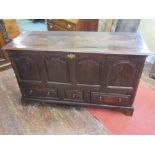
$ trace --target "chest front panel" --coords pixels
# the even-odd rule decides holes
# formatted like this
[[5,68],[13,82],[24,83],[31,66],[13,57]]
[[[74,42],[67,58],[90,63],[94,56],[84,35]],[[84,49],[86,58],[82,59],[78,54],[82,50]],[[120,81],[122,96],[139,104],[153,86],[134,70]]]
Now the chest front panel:
[[50,54],[50,55],[43,56],[44,65],[46,72],[48,82],[53,82],[66,83],[70,83],[70,78],[69,73],[70,75],[69,71],[70,73],[69,66],[69,62],[67,58],[66,59],[66,54],[60,55],[54,55]]
[[88,54],[79,54],[78,58],[76,62],[76,72],[77,84],[86,85],[96,86],[100,86],[101,85],[103,80],[102,73],[104,69],[105,57],[103,55],[99,55],[95,54],[94,55]]
[[133,101],[135,92],[137,87],[144,62],[145,58],[146,57],[118,55],[120,56],[112,55],[93,54],[66,52],[38,52],[32,54],[31,52],[27,51],[19,53],[14,51],[15,52],[10,52],[11,61],[17,77],[23,96],[27,98],[32,98],[48,100],[62,101],[62,102],[82,104],[85,103],[89,105],[108,106],[122,106],[126,107],[131,106]]

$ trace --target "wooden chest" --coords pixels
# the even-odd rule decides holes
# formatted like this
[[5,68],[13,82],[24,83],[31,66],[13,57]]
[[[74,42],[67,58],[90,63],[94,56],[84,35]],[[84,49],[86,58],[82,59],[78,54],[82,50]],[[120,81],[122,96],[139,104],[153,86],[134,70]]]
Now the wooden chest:
[[34,102],[47,102],[57,104],[80,105],[102,107],[125,111],[127,115],[132,115],[133,111],[133,104],[136,92],[143,68],[145,59],[149,52],[144,42],[138,33],[119,33],[91,32],[58,32],[25,32],[2,48],[8,51],[15,74],[17,78],[22,95],[22,101],[26,103]]

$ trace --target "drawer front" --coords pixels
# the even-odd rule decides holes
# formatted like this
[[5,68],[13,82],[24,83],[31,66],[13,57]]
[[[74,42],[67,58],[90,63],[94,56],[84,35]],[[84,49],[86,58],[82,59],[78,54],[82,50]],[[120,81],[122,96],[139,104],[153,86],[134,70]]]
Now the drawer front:
[[56,25],[48,24],[48,30],[51,31],[66,31],[68,30],[64,28]]
[[76,24],[73,23],[66,20],[60,19],[52,19],[50,20],[49,18],[48,23],[52,23],[52,25],[56,25],[69,30],[71,29],[75,29],[76,25]]
[[112,94],[107,94],[96,92],[92,92],[91,95],[91,102],[94,103],[100,104],[111,105],[128,105],[130,104],[130,100],[131,96],[130,95],[126,95]]
[[41,88],[25,88],[23,89],[24,91],[25,96],[30,97],[45,97],[54,98],[58,98],[58,94],[56,89]]
[[65,90],[64,93],[64,99],[66,100],[79,101],[83,101],[83,91],[81,90]]

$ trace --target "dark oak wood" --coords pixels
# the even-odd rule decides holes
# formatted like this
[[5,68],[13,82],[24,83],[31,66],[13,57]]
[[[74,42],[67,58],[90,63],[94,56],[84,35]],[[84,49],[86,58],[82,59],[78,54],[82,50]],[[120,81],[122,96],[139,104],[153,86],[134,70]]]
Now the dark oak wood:
[[3,48],[8,51],[22,94],[22,101],[28,103],[31,101],[37,101],[55,103],[59,104],[78,105],[92,106],[108,108],[124,111],[128,114],[133,114],[133,104],[140,77],[142,72],[145,59],[149,52],[141,36],[137,33],[108,33],[86,32],[27,32],[22,34],[12,42]]

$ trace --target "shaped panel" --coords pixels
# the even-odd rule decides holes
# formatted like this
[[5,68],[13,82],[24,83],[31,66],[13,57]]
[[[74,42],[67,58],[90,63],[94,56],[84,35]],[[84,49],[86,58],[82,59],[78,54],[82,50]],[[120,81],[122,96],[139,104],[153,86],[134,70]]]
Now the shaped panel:
[[58,57],[54,57],[50,56],[51,57],[47,57],[45,60],[45,64],[47,73],[47,77],[49,82],[56,82],[65,83],[69,83],[70,79],[69,81],[69,66],[68,61]]
[[83,59],[85,60],[81,60],[77,62],[77,83],[80,84],[86,84],[95,85],[99,85],[100,81],[99,77],[100,75],[99,62],[96,61],[91,59]]
[[41,81],[41,79],[38,63],[36,57],[32,55],[28,55],[24,54],[22,55],[18,54],[20,55],[15,55],[11,56],[13,57],[12,61],[13,59],[14,63],[15,64],[18,71],[18,73],[20,80],[26,80]]
[[108,82],[108,86],[129,87],[133,87],[134,85],[134,81],[136,77],[137,71],[137,66],[136,62],[135,62],[131,60],[117,60],[113,61],[110,61],[109,63],[109,67]]

